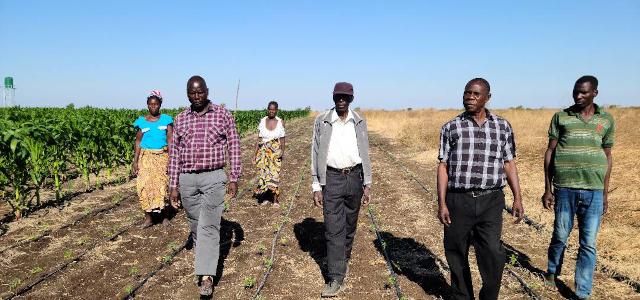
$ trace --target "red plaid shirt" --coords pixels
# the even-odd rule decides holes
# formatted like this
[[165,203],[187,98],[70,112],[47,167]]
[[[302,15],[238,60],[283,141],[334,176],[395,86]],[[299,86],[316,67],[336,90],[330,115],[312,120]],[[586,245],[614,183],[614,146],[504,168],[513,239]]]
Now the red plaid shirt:
[[229,170],[231,182],[236,182],[241,174],[241,151],[239,137],[234,118],[228,110],[210,102],[208,109],[201,115],[189,108],[178,114],[174,123],[173,138],[169,158],[168,172],[170,179],[170,188],[176,188],[179,184],[179,174],[192,172],[200,170],[218,169],[224,167],[226,163],[226,151],[228,147],[230,165]]

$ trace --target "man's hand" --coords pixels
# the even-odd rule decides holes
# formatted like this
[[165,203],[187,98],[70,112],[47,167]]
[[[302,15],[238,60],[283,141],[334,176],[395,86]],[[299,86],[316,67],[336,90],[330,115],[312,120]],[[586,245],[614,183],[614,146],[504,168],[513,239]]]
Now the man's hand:
[[553,209],[554,201],[554,195],[549,191],[545,191],[545,192],[542,197],[542,202],[545,209],[551,210]]
[[313,198],[314,200],[314,205],[317,207],[322,208],[323,204],[323,198],[322,191],[315,191],[314,194]]
[[439,204],[438,215],[438,217],[441,223],[447,227],[449,227],[451,223],[451,221],[448,209],[446,205],[447,204],[442,203],[444,204]]
[[370,187],[366,186],[364,188],[364,193],[362,201],[362,205],[366,206],[370,203],[371,199],[371,196]]
[[236,197],[237,191],[238,190],[237,186],[237,182],[230,182],[227,189],[227,194],[232,198]]
[[608,209],[608,201],[607,192],[603,192],[603,215],[607,213]]
[[518,200],[514,200],[512,210],[512,215],[515,220],[514,223],[519,223],[524,217],[524,210],[523,205],[521,199],[516,199]]
[[179,197],[179,193],[177,189],[176,188],[172,188],[170,194],[170,199],[171,205],[174,209],[178,209],[181,204],[181,203],[178,197]]

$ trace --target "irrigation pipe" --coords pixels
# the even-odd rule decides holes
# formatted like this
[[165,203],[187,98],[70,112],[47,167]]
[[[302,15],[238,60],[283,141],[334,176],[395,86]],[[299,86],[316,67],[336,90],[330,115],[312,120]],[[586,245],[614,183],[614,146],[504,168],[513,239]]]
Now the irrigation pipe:
[[[432,190],[428,188],[423,184],[401,163],[393,156],[381,146],[381,144],[376,141],[372,142],[384,153],[396,164],[402,167],[408,175],[422,187],[426,191],[431,195],[432,199],[436,200],[436,197]],[[528,293],[531,297],[537,300],[540,300],[540,297],[528,286],[525,281],[509,268],[507,268],[509,273],[510,274],[517,279],[517,280],[523,287]],[[531,222],[536,223],[532,221],[532,219]]]
[[301,184],[304,178],[304,174],[310,162],[310,157],[300,170],[299,180],[293,196],[292,197],[289,202],[289,206],[286,214],[280,224],[276,232],[271,248],[271,252],[267,269],[263,278],[260,284],[251,299],[252,300],[256,299],[259,295],[263,288],[267,280],[272,269],[273,269],[276,246],[278,239],[280,233],[285,223],[287,223],[295,200],[298,196],[300,189]]
[[65,229],[78,223],[90,216],[95,216],[106,211],[108,211],[121,205],[121,203],[135,195],[135,193],[128,196],[114,204],[110,206],[92,211],[85,214],[79,217],[73,221],[60,227],[60,228],[53,230],[49,229],[44,232],[40,235],[36,237],[29,239],[23,240],[0,251],[0,255],[1,254],[8,250],[28,244],[32,242],[35,242],[45,237],[50,235],[55,232]]
[[175,250],[171,255],[169,260],[161,263],[155,270],[148,274],[146,278],[139,283],[132,289],[130,293],[120,298],[124,300],[135,297],[135,292],[138,290],[150,279],[158,272],[163,269],[166,265],[170,264],[171,260],[182,251],[186,248],[186,247],[192,240],[192,235],[190,234],[187,239],[182,246]]
[[380,233],[377,223],[373,214],[373,206],[368,205],[367,209],[370,217],[374,226],[375,231],[382,250],[383,255],[386,261],[386,263],[390,271],[390,278],[393,279],[393,283],[395,287],[396,293],[398,299],[403,299],[402,293],[397,280],[397,277],[393,269],[393,266],[386,250],[386,243],[383,239]]
[[108,242],[115,240],[118,236],[122,234],[138,224],[142,223],[142,220],[128,226],[124,229],[110,237],[106,239],[101,243],[96,243],[81,254],[73,258],[59,266],[52,271],[42,276],[38,279],[27,286],[19,290],[15,293],[4,300],[10,300],[30,290],[37,285],[54,275],[58,272],[65,269],[69,264],[81,261],[85,255],[99,246],[101,246]]

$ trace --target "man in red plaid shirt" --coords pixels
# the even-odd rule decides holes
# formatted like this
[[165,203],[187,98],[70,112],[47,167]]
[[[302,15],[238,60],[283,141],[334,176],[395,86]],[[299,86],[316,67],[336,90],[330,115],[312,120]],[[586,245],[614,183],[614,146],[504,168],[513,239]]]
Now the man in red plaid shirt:
[[[206,296],[211,295],[213,291],[213,278],[216,274],[219,255],[220,230],[221,216],[224,209],[224,198],[227,176],[223,169],[226,164],[226,153],[228,149],[230,163],[229,168],[230,182],[226,191],[231,197],[235,197],[237,192],[237,181],[241,174],[241,152],[239,138],[234,118],[228,110],[212,103],[208,98],[208,90],[205,80],[199,76],[192,76],[187,83],[187,96],[192,106],[177,115],[174,122],[173,141],[170,151],[168,170],[170,179],[170,203],[175,209],[182,203],[185,209],[187,219],[194,237],[195,247],[195,274],[200,294]],[[178,185],[181,198],[181,203],[178,197]]]

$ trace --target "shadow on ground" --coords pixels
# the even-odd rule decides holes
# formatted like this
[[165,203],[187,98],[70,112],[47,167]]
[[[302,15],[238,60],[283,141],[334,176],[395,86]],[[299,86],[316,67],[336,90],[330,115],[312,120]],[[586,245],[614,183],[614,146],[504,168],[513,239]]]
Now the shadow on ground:
[[299,248],[303,251],[308,253],[317,264],[326,284],[329,281],[327,271],[326,265],[325,265],[327,253],[326,248],[326,240],[324,236],[324,223],[316,221],[314,218],[305,218],[303,221],[294,225],[294,234],[299,244]]
[[[450,286],[446,281],[445,276],[438,265],[438,257],[424,245],[416,241],[412,238],[404,238],[396,237],[392,234],[387,232],[381,232],[381,235],[386,244],[386,250],[397,274],[403,276],[419,285],[423,289],[425,293],[440,298],[447,299],[451,299]],[[378,241],[374,239],[374,245],[379,252],[382,253],[382,249]]]

